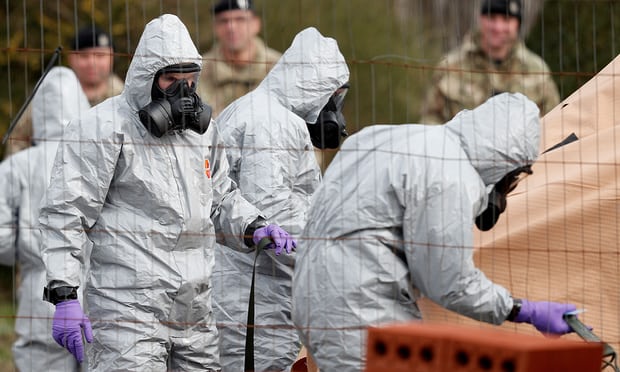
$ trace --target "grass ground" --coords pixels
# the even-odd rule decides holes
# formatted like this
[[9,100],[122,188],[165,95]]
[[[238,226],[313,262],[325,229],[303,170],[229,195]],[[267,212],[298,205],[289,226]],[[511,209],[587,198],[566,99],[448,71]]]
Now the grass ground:
[[15,305],[13,293],[13,282],[14,280],[13,269],[9,267],[0,266],[0,372],[11,372],[15,371],[11,351],[11,346],[14,340],[14,325]]

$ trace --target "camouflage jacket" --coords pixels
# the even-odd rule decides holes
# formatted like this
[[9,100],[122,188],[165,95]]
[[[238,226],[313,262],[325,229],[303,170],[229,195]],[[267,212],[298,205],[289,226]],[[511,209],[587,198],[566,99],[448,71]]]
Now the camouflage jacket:
[[439,64],[433,80],[433,85],[422,108],[420,123],[441,124],[446,122],[463,109],[472,109],[485,101],[493,95],[504,92],[520,92],[536,103],[543,115],[559,104],[560,97],[547,65],[542,59],[527,48],[521,40],[517,42],[506,60],[497,63],[489,59],[480,48],[478,35],[467,35],[460,48],[448,54]]
[[251,62],[243,66],[234,66],[227,63],[221,51],[220,45],[216,43],[209,51],[202,56],[204,62],[197,91],[202,100],[213,108],[213,117],[217,116],[231,102],[252,90],[260,83],[281,56],[280,52],[267,47],[260,38],[255,38],[256,54]]

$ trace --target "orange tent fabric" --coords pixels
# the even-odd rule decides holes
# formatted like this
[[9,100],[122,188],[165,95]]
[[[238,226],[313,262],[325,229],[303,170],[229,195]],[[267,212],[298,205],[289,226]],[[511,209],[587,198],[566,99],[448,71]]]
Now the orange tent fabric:
[[[619,241],[620,225],[619,213],[620,157],[620,55],[582,87],[545,116],[542,121],[541,152],[552,147],[573,134],[577,140],[543,154],[533,168],[534,173],[521,183],[509,197],[507,209],[493,230],[477,234],[475,261],[488,277],[511,290],[514,296],[533,300],[569,302],[587,310],[579,319],[594,328],[594,332],[618,351],[620,347],[620,245]],[[422,309],[428,321],[456,322],[489,327],[441,309],[427,301],[422,301]],[[502,327],[513,328],[519,332],[538,334],[532,326],[506,322]],[[575,334],[563,337],[579,339]]]

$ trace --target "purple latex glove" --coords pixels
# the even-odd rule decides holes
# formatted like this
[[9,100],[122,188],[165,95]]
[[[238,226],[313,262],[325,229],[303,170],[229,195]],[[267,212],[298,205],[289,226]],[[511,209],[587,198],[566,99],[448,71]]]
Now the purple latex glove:
[[543,333],[560,335],[572,332],[570,326],[564,321],[563,317],[564,313],[576,310],[576,306],[571,304],[567,304],[552,302],[541,302],[529,301],[522,299],[522,303],[521,310],[513,321],[519,323],[525,322],[534,325],[537,330]]
[[272,224],[256,229],[253,235],[253,241],[256,246],[264,238],[268,238],[274,242],[269,244],[264,249],[271,249],[275,248],[275,254],[280,255],[284,249],[288,255],[297,247],[296,242],[287,232],[277,225]]
[[82,328],[87,342],[93,342],[93,335],[91,325],[89,319],[84,313],[78,300],[70,300],[57,303],[53,320],[52,329],[52,335],[55,341],[60,345],[66,348],[75,357],[77,361],[81,363],[84,358],[84,345],[82,339]]

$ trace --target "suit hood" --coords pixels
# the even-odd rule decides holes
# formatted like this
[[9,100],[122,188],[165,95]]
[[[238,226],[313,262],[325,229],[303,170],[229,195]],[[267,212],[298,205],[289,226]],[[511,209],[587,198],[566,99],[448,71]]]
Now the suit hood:
[[79,116],[80,113],[90,108],[88,100],[80,85],[78,78],[72,70],[66,67],[54,67],[49,72],[42,82],[33,99],[32,104],[33,141],[37,144],[43,141],[56,140],[61,138],[63,130],[70,120]]
[[330,97],[335,91],[349,80],[349,70],[345,60],[338,47],[336,40],[323,36],[316,28],[310,27],[303,30],[296,35],[291,45],[283,54],[259,86],[260,89],[266,89],[275,96],[286,107],[309,123],[315,123],[321,110],[327,103]]
[[486,186],[494,184],[511,171],[523,166],[534,163],[538,157],[540,137],[540,129],[539,110],[536,104],[520,93],[504,93],[494,96],[473,110],[464,110],[458,113],[453,119],[446,123],[447,129],[459,137],[461,144],[471,163],[480,175]]
[[136,111],[147,105],[151,100],[151,89],[156,72],[165,67],[172,65],[184,63],[194,63],[202,67],[202,60],[192,40],[186,27],[176,15],[165,14],[147,23],[139,41],[134,55],[127,72],[124,94],[129,105]]

